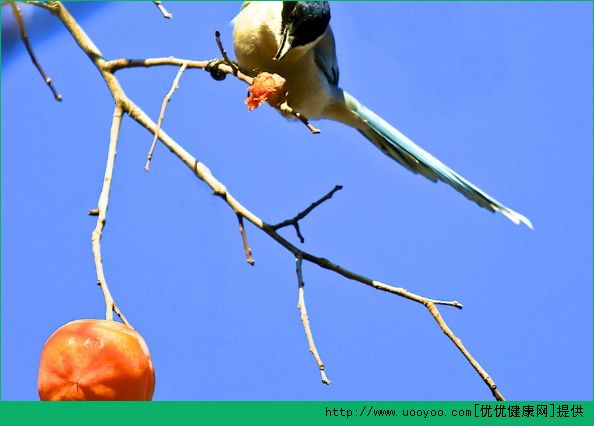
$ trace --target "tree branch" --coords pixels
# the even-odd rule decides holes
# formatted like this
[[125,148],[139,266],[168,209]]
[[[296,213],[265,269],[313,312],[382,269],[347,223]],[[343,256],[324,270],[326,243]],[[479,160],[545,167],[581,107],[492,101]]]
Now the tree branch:
[[328,378],[325,372],[325,367],[323,362],[320,357],[314,342],[313,336],[310,325],[304,297],[304,283],[302,275],[302,257],[298,256],[296,259],[296,271],[298,283],[298,304],[297,306],[301,313],[301,318],[308,343],[310,352],[316,361],[321,377],[322,383],[328,385],[332,383]]
[[[348,279],[397,296],[422,304],[436,320],[441,329],[455,345],[489,387],[496,399],[503,400],[503,396],[497,389],[495,383],[446,324],[437,308],[437,304],[461,309],[462,305],[456,301],[431,299],[411,292],[403,288],[392,286],[366,277],[339,266],[327,259],[315,256],[297,248],[279,234],[273,226],[266,223],[235,199],[223,184],[215,178],[206,165],[200,162],[154,123],[126,94],[114,74],[118,70],[124,68],[166,65],[182,66],[186,62],[188,68],[208,69],[209,62],[190,61],[174,58],[158,58],[134,60],[127,59],[105,60],[98,49],[61,3],[49,3],[42,6],[58,17],[71,34],[79,46],[97,67],[116,103],[116,113],[120,110],[126,113],[134,120],[154,135],[200,179],[212,189],[213,193],[223,199],[237,216],[246,219],[269,236],[292,254],[295,258],[304,260],[334,272]],[[233,74],[231,67],[223,63],[216,65],[222,72]],[[117,134],[114,130],[119,124],[119,119],[115,119],[112,128],[112,143]],[[101,230],[104,223],[104,215],[102,220],[98,220],[98,229]],[[252,78],[238,73],[238,78]],[[100,219],[102,209],[100,204]]]
[[156,145],[162,124],[164,119],[165,111],[174,93],[178,88],[180,79],[183,73],[187,69],[187,65],[185,62],[180,68],[172,84],[171,88],[164,98],[161,108],[160,114],[158,120],[158,128],[151,145],[149,150],[147,154],[147,160],[144,168],[147,173],[149,171],[150,165]]
[[62,97],[55,87],[49,75],[45,71],[38,60],[33,50],[28,37],[22,13],[18,5],[14,2],[9,2],[10,6],[15,17],[21,38],[23,42],[31,60],[47,85],[50,89],[56,101],[62,101]]
[[334,194],[336,192],[344,188],[340,185],[336,185],[333,189],[324,196],[318,200],[313,203],[307,208],[291,219],[286,220],[275,225],[272,225],[272,229],[276,231],[284,227],[291,226],[295,228],[297,236],[303,244],[305,240],[300,231],[299,225],[299,221],[303,219],[312,211],[321,204],[326,201],[330,199]]
[[239,228],[242,239],[244,249],[246,256],[246,262],[253,266],[255,263],[251,253],[251,249],[247,240],[247,236],[245,231],[244,224],[243,216],[241,214],[237,213],[236,215],[238,220]]
[[107,162],[104,177],[103,184],[98,203],[97,214],[98,217],[96,226],[92,233],[91,240],[97,276],[97,283],[100,287],[104,296],[106,308],[106,320],[113,320],[113,312],[115,312],[118,316],[126,325],[131,326],[116,304],[110,292],[105,278],[102,260],[101,247],[100,243],[105,225],[106,221],[106,217],[109,201],[109,196],[113,174],[117,149],[117,144],[123,113],[123,109],[120,104],[116,104],[111,127]]
[[446,323],[434,303],[428,302],[425,305],[429,312],[434,318],[443,332],[455,345],[476,371],[490,389],[495,399],[499,401],[504,401],[505,399],[498,389],[496,384],[494,381],[470,353],[463,344],[461,340],[455,335]]
[[167,11],[165,7],[163,6],[161,1],[152,1],[162,14],[164,18],[168,19],[172,19],[173,17],[173,15]]

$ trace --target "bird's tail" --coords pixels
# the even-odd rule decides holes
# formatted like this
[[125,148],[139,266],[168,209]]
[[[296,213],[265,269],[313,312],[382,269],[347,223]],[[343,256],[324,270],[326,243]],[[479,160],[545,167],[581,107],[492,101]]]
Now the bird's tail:
[[357,117],[360,124],[355,127],[361,133],[385,154],[398,162],[413,172],[418,173],[435,182],[440,180],[448,184],[471,200],[493,212],[500,212],[516,224],[523,223],[533,230],[532,224],[528,218],[505,206],[451,169],[429,153],[418,146],[407,137],[376,114],[361,104],[356,99],[345,92],[344,94],[346,103],[353,114]]

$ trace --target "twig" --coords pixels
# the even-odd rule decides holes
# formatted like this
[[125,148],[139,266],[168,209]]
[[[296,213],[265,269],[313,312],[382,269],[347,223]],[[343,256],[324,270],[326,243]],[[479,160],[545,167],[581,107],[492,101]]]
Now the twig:
[[[456,301],[437,300],[420,296],[405,289],[388,285],[353,272],[339,266],[327,259],[315,256],[299,249],[281,236],[276,230],[253,213],[232,196],[224,185],[214,177],[208,167],[195,158],[164,131],[157,131],[158,127],[143,110],[127,97],[114,73],[117,69],[141,66],[174,65],[181,66],[184,61],[174,58],[157,58],[140,60],[118,59],[114,61],[106,61],[98,49],[84,31],[61,3],[48,3],[41,6],[51,11],[63,23],[79,46],[97,67],[117,105],[125,112],[134,120],[153,134],[157,134],[162,143],[188,167],[196,176],[210,187],[215,195],[219,196],[226,202],[236,215],[246,219],[264,232],[295,256],[341,275],[346,278],[424,305],[438,322],[442,331],[447,330],[446,334],[458,349],[463,348],[462,354],[488,386],[497,400],[504,400],[503,396],[499,391],[493,392],[496,387],[495,383],[484,369],[475,367],[479,364],[470,353],[461,345],[460,341],[440,316],[436,305],[444,305],[461,309],[462,305]],[[218,67],[231,74],[231,68],[222,63]],[[205,67],[210,62],[204,61]]]
[[255,263],[251,253],[251,249],[247,240],[247,236],[245,231],[243,217],[239,212],[236,216],[238,220],[240,233],[241,235],[247,262],[248,263],[253,266]]
[[238,66],[232,61],[228,58],[227,52],[223,45],[221,39],[221,35],[220,33],[217,29],[215,32],[215,40],[223,58],[224,62],[233,69],[233,74],[236,76],[239,71],[240,71]]
[[106,61],[103,69],[107,72],[114,73],[122,69],[143,67],[168,66],[175,66],[179,67],[186,63],[188,68],[204,70],[210,72],[215,65],[223,74],[229,74],[233,75],[250,86],[253,82],[253,77],[238,71],[236,75],[233,67],[229,65],[223,60],[200,61],[171,57],[161,57],[159,58],[136,59],[122,58]]
[[56,89],[50,77],[45,71],[38,60],[33,50],[28,37],[22,13],[18,5],[14,2],[10,2],[10,5],[18,26],[21,38],[25,46],[31,60],[37,69],[43,79],[50,89],[56,101],[62,101],[62,96]]
[[499,391],[495,382],[482,367],[472,356],[463,344],[461,340],[456,336],[445,322],[434,303],[427,303],[426,307],[430,313],[434,318],[443,332],[452,341],[481,377],[490,389],[495,399],[499,401],[504,401],[505,399],[503,395]]
[[314,358],[318,366],[320,373],[322,383],[328,385],[331,383],[326,374],[324,364],[316,348],[310,325],[304,297],[304,283],[302,275],[302,257],[298,256],[296,258],[296,271],[298,283],[298,303],[297,307],[300,311],[301,315],[301,321],[302,321],[310,352]]
[[324,196],[310,205],[310,206],[291,219],[289,219],[272,226],[272,228],[276,231],[284,227],[291,226],[295,228],[297,235],[301,243],[304,243],[304,238],[301,233],[299,227],[299,221],[303,219],[312,211],[321,204],[326,201],[330,199],[334,194],[336,192],[343,189],[343,185],[336,185],[333,189]]
[[161,1],[152,1],[162,14],[164,18],[168,19],[172,19],[173,17],[173,15],[167,11],[165,7],[163,6]]
[[95,228],[92,233],[92,246],[97,276],[97,283],[100,287],[104,296],[106,308],[106,320],[113,320],[113,312],[115,312],[118,316],[126,325],[131,326],[116,304],[110,292],[105,278],[103,266],[100,241],[102,237],[102,233],[106,222],[106,217],[109,201],[109,195],[113,173],[117,148],[117,144],[123,112],[122,104],[116,103],[111,127],[108,154],[102,189],[100,195],[98,203],[97,223]]
[[300,120],[310,131],[313,134],[319,134],[320,130],[313,126],[305,116],[299,112],[290,107],[287,102],[283,102],[278,108],[282,113],[293,116]]
[[149,171],[150,165],[156,145],[158,138],[159,133],[164,119],[165,111],[170,100],[174,93],[178,88],[180,79],[183,73],[187,69],[187,65],[185,62],[180,68],[176,75],[171,88],[164,98],[161,108],[160,114],[158,120],[158,127],[157,132],[154,136],[152,143],[149,150],[147,154],[147,160],[144,168],[147,173]]

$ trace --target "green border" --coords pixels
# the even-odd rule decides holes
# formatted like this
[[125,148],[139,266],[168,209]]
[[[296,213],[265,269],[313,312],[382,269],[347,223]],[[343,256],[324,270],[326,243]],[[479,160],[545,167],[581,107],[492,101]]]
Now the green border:
[[[594,402],[567,401],[561,402],[458,402],[348,402],[146,402],[142,403],[122,402],[60,402],[56,403],[24,402],[0,402],[0,417],[5,424],[19,424],[33,422],[37,424],[61,424],[99,425],[128,423],[137,424],[172,422],[176,424],[226,424],[289,425],[310,422],[314,424],[439,424],[473,425],[490,424],[556,424],[577,425],[593,423]],[[574,417],[571,407],[583,407],[583,416]],[[533,417],[525,417],[525,407],[533,407]],[[537,414],[538,406],[547,408],[547,416]],[[392,410],[396,415],[380,415],[378,410]],[[568,417],[559,417],[559,407],[562,413],[567,412]],[[521,417],[509,417],[510,410]],[[465,417],[453,416],[457,413],[465,413]],[[409,415],[412,410],[416,416]]]

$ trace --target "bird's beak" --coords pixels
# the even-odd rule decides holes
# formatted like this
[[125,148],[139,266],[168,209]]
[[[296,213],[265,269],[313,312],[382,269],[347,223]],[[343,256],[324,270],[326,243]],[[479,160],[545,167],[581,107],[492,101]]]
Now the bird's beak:
[[279,61],[288,53],[291,48],[294,37],[290,35],[290,31],[286,30],[283,33],[281,41],[279,48],[277,52],[273,58],[274,61]]

